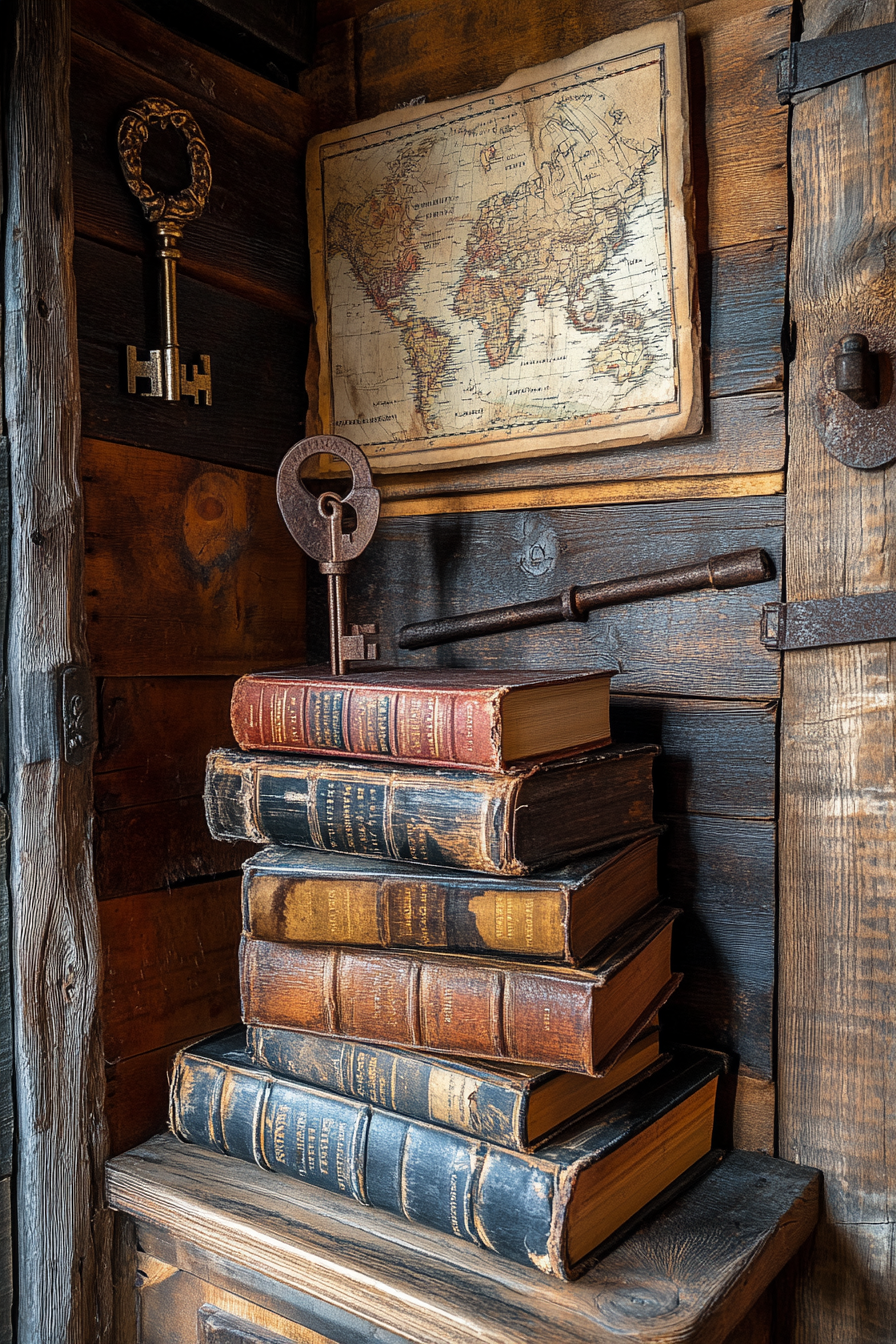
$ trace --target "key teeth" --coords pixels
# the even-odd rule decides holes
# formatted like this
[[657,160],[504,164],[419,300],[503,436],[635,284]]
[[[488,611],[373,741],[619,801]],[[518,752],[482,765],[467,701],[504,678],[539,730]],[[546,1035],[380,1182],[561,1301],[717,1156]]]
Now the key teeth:
[[204,403],[207,407],[212,405],[212,391],[210,365],[210,357],[206,355],[199,355],[200,366],[192,365],[192,378],[187,378],[187,366],[181,365],[180,369],[181,379],[181,395],[192,398],[196,406],[200,404],[200,394],[204,396]]
[[378,643],[368,640],[368,636],[377,634],[377,628],[376,624],[364,625],[352,624],[350,634],[342,635],[340,641],[340,650],[342,658],[346,661],[376,661],[379,657]]

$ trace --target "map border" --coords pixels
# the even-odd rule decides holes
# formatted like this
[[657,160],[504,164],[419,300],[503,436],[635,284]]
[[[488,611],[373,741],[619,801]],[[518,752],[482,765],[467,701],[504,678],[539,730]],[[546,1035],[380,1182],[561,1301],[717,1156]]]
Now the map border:
[[335,156],[419,134],[428,124],[447,125],[490,108],[519,102],[521,91],[580,75],[595,79],[595,71],[657,53],[665,91],[662,116],[664,191],[670,305],[675,333],[677,400],[563,423],[552,421],[463,434],[432,435],[420,440],[400,439],[361,447],[376,470],[384,472],[418,471],[609,448],[674,438],[699,432],[703,422],[699,324],[696,296],[696,268],[693,239],[684,16],[680,15],[602,41],[561,60],[517,72],[497,88],[433,104],[411,107],[316,137],[309,146],[307,183],[312,289],[320,363],[315,410],[323,433],[350,434],[350,429],[333,427],[334,399],[329,357],[330,297],[327,281],[324,203],[324,164]]

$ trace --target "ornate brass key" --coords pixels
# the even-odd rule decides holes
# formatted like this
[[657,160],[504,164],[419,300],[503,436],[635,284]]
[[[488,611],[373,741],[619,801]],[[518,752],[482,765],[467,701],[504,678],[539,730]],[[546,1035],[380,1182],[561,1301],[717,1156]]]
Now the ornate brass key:
[[[176,265],[181,254],[178,248],[184,225],[202,215],[212,182],[208,148],[194,117],[163,98],[153,97],[142,100],[125,115],[118,130],[118,145],[121,164],[128,187],[136,197],[147,220],[154,225],[158,241],[156,255],[160,262],[160,349],[150,350],[148,360],[138,359],[136,346],[127,346],[127,392],[137,394],[137,379],[149,379],[150,389],[141,394],[177,402],[186,395],[199,405],[201,393],[207,406],[212,404],[210,356],[199,355],[200,366],[192,366],[192,377],[188,377],[186,366],[180,363],[177,328]],[[171,197],[149,187],[142,175],[142,153],[152,127],[177,129],[185,138],[191,167],[190,185]]]
[[[302,440],[293,446],[282,461],[277,478],[277,498],[282,515],[293,538],[306,554],[318,561],[320,572],[327,575],[330,637],[330,662],[332,675],[345,675],[347,660],[376,660],[379,648],[367,638],[377,633],[375,625],[352,625],[350,634],[345,629],[345,578],[350,562],[359,556],[373,536],[380,514],[380,493],[373,485],[368,461],[359,448],[346,439],[325,435]],[[301,466],[309,457],[327,453],[346,462],[352,473],[352,489],[344,498],[334,492],[324,492],[316,499],[305,486],[301,477]],[[347,509],[353,512],[356,520],[353,530],[343,533],[343,521]]]

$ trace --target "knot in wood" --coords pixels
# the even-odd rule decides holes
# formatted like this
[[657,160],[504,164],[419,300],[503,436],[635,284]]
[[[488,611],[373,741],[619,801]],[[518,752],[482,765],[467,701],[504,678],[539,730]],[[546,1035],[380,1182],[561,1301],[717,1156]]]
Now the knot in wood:
[[595,1304],[608,1324],[624,1326],[632,1322],[650,1320],[672,1313],[680,1306],[680,1294],[678,1288],[670,1279],[656,1278],[632,1283],[620,1283],[605,1289],[597,1295]]

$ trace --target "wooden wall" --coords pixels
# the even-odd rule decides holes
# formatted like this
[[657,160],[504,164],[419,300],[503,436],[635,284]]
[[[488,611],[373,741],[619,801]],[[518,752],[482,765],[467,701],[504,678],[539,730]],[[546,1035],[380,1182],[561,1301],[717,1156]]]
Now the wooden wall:
[[[309,101],[188,43],[116,0],[76,0],[73,17],[71,114],[74,155],[75,249],[83,422],[82,463],[85,522],[85,597],[90,653],[97,686],[99,749],[95,765],[95,867],[104,963],[102,1013],[111,1151],[119,1152],[165,1126],[168,1064],[177,1045],[239,1019],[237,968],[239,863],[250,849],[216,843],[208,836],[202,804],[204,758],[211,745],[231,742],[227,710],[233,677],[248,669],[302,660],[304,649],[304,564],[278,516],[271,472],[304,429],[304,374],[309,322],[303,216],[303,149],[314,123]],[[149,94],[165,95],[194,114],[209,144],[214,184],[205,214],[184,231],[178,291],[182,358],[211,354],[213,407],[127,396],[122,379],[122,347],[156,345],[155,274],[151,238],[121,175],[115,141],[118,122],[129,106]],[[144,166],[148,179],[174,190],[184,181],[177,147],[163,135],[147,147]]]
[[[686,910],[677,931],[676,956],[686,981],[665,1019],[670,1035],[731,1050],[740,1060],[734,1137],[741,1146],[774,1149],[776,743],[780,666],[759,642],[759,612],[780,590],[780,581],[725,594],[703,593],[592,615],[586,626],[552,627],[407,654],[396,648],[395,632],[406,621],[548,595],[571,583],[659,568],[758,544],[782,562],[785,454],[783,324],[788,233],[787,112],[776,102],[773,54],[789,40],[790,9],[746,0],[714,0],[687,8],[702,315],[707,371],[707,432],[689,441],[512,464],[380,477],[385,515],[364,562],[348,580],[352,611],[379,622],[383,660],[412,664],[615,668],[614,730],[619,737],[663,741],[658,773],[658,814],[667,824],[661,871],[665,894]],[[301,83],[332,126],[423,96],[431,100],[500,82],[508,74],[680,7],[660,0],[626,0],[612,7],[539,3],[508,9],[495,0],[472,7],[466,0],[393,0],[375,7],[360,0],[332,0],[320,8],[319,61]],[[321,628],[320,591],[313,584],[309,599],[309,638]]]

